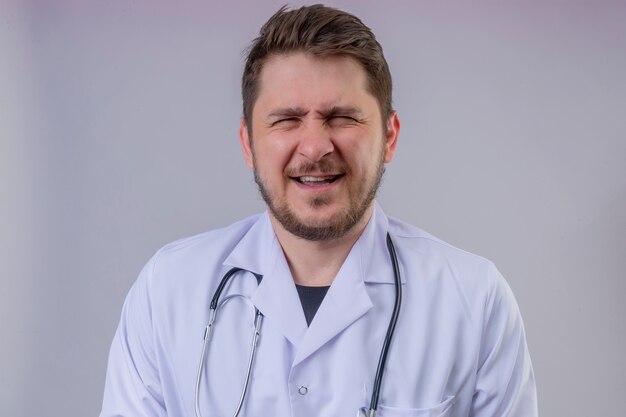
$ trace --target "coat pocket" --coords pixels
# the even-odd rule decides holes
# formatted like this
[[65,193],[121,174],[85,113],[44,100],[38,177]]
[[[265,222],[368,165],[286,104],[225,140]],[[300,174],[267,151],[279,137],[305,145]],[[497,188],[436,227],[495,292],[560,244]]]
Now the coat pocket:
[[455,396],[447,396],[444,401],[431,407],[423,408],[407,408],[386,406],[381,404],[378,408],[376,415],[378,417],[446,417],[450,415],[455,400]]

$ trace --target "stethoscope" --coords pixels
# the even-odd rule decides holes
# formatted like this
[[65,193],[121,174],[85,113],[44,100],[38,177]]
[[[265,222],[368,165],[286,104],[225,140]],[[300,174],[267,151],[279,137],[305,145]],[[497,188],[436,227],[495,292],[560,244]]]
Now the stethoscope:
[[[380,354],[369,408],[363,407],[358,410],[357,417],[374,417],[377,410],[383,375],[388,353],[398,318],[402,299],[401,277],[395,248],[388,232],[386,238],[387,247],[394,271],[395,293],[395,304]],[[240,268],[234,267],[227,272],[220,282],[213,296],[210,306],[210,317],[204,333],[203,345],[195,388],[195,409],[196,417],[202,417],[200,409],[200,387],[207,351],[218,309],[231,299],[235,297],[242,297],[251,304],[248,298],[240,294],[232,294],[219,301],[221,294],[229,281],[235,274],[241,271],[248,272]],[[252,339],[252,345],[248,361],[245,380],[237,407],[233,416],[239,416],[246,396],[259,338],[263,315],[255,306],[254,329]],[[259,285],[263,276],[253,273],[256,279]]]

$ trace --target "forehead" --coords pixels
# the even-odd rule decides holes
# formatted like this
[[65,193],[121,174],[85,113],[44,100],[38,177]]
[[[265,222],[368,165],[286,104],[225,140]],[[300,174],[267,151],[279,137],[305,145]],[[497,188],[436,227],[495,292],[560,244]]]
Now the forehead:
[[310,107],[340,105],[364,106],[377,105],[375,98],[368,90],[367,75],[361,64],[353,58],[342,56],[318,57],[303,53],[272,55],[265,60],[259,79],[259,90],[254,108],[264,109],[268,106],[289,106]]

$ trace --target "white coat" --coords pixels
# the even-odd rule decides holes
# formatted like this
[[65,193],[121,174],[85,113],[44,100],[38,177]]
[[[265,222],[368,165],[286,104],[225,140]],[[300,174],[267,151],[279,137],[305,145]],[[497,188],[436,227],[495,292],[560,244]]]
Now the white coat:
[[[388,230],[395,244],[402,275],[403,302],[383,381],[377,417],[537,417],[535,384],[520,314],[511,291],[491,262],[453,247],[412,226],[386,217],[377,204],[371,220],[347,257],[309,327],[280,244],[275,237],[267,212],[229,226],[169,244],[160,250],[144,268],[125,301],[120,323],[111,348],[101,417],[194,416],[195,384],[211,297],[225,272],[234,265],[265,276],[259,286],[251,273],[238,273],[223,296],[239,293],[245,295],[265,316],[250,384],[241,415],[259,417],[332,417],[355,416],[359,407],[368,406],[381,347],[394,304],[394,275],[384,239]],[[201,390],[201,409],[204,417],[231,416],[237,405],[245,375],[252,334],[253,306],[239,296],[229,301],[219,313],[209,350]]]

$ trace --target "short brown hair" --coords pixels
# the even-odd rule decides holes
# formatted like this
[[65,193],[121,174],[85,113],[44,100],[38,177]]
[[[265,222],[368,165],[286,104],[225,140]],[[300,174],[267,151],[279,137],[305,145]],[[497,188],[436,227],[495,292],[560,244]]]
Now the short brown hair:
[[361,64],[367,75],[369,92],[378,100],[384,126],[386,126],[386,120],[392,109],[392,82],[390,72],[381,47],[373,33],[359,18],[346,12],[318,4],[288,11],[286,6],[281,7],[262,27],[258,36],[249,47],[242,80],[243,113],[246,124],[251,128],[252,110],[258,96],[259,79],[265,61],[270,55],[303,52],[319,57],[342,56],[353,58]]

